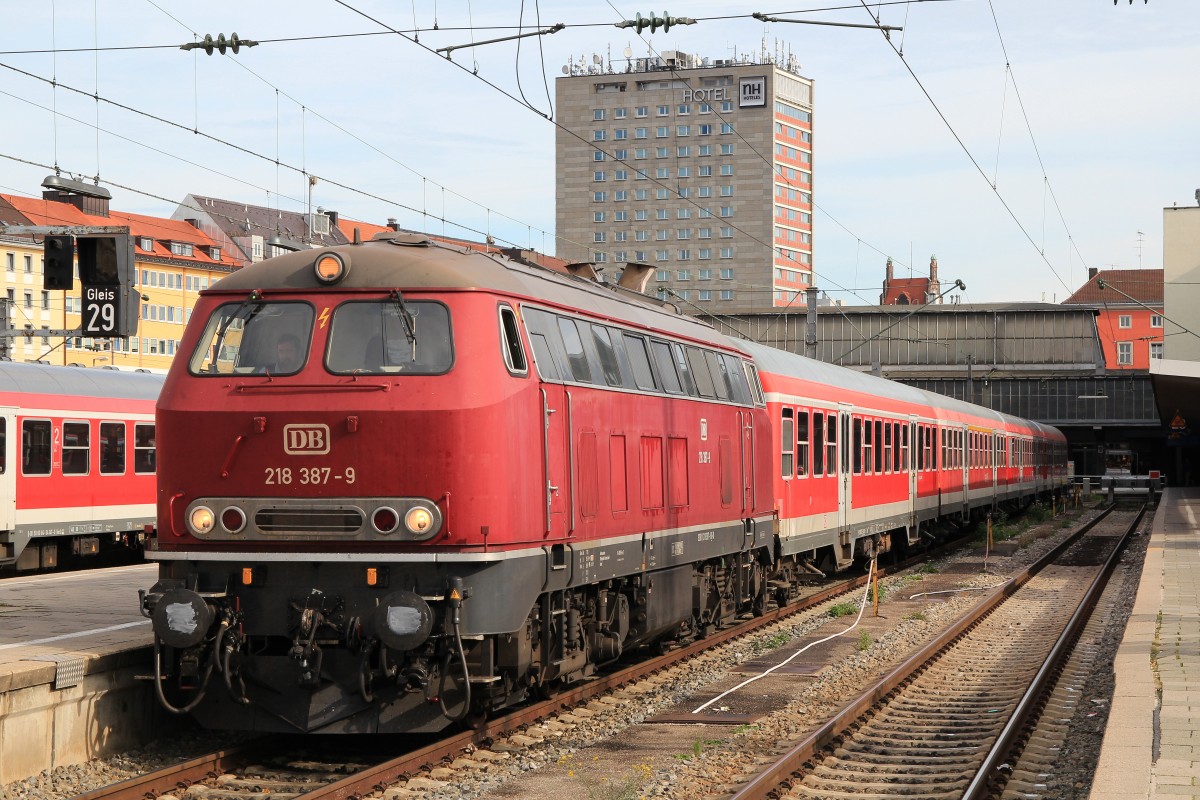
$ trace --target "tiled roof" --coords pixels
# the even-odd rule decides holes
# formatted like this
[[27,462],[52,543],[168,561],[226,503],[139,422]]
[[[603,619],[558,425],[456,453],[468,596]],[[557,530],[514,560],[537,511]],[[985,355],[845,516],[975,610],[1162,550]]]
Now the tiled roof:
[[[15,210],[29,225],[62,225],[128,226],[135,239],[149,238],[155,241],[152,251],[143,250],[139,242],[135,240],[135,256],[151,255],[182,261],[194,262],[201,266],[236,268],[240,264],[223,249],[220,260],[213,260],[207,253],[195,248],[220,246],[206,234],[184,221],[111,210],[108,216],[86,214],[72,204],[42,199],[0,194],[0,222],[14,222],[21,225],[21,220],[4,218],[13,215],[5,207]],[[173,254],[169,245],[171,241],[191,244],[195,247],[191,256]]]
[[[309,234],[304,213],[260,206],[198,195],[188,195],[199,209],[209,215],[214,223],[231,238],[257,235],[268,239],[275,235],[295,241],[304,241],[307,235],[317,246],[329,246],[348,243],[349,239],[343,235],[338,225],[331,225],[329,234]],[[185,208],[176,214],[187,217],[191,209]]]
[[[1065,304],[1101,304],[1118,305],[1138,302],[1153,306],[1162,306],[1164,301],[1164,281],[1162,269],[1129,269],[1127,270],[1100,270],[1079,289],[1064,301]],[[1108,289],[1101,289],[1097,283],[1101,281],[1124,294]],[[1133,300],[1123,295],[1129,295]]]

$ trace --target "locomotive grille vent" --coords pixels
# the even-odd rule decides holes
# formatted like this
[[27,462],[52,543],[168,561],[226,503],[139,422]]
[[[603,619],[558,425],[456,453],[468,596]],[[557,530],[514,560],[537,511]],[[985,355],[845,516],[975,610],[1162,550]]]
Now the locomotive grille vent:
[[307,507],[302,510],[291,508],[263,508],[255,513],[254,522],[260,531],[267,533],[336,533],[357,534],[364,525],[364,516],[359,510],[337,507]]

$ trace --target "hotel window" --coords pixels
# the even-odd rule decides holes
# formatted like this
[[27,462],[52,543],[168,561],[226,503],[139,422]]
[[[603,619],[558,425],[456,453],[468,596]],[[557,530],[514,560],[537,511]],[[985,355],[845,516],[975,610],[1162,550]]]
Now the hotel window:
[[669,250],[662,249],[664,250],[655,250],[655,261],[665,261],[669,260]]
[[722,206],[720,209],[720,216],[724,218],[731,217],[733,216],[733,208],[729,206]]
[[720,300],[725,301],[730,301],[734,299],[734,290],[720,290]]
[[711,238],[711,227],[702,227],[698,229],[698,237],[702,239],[707,239]]
[[724,197],[728,197],[733,195],[733,186],[731,185],[720,186],[720,196]]
[[614,171],[614,180],[623,181],[628,179],[628,170],[619,169]]
[[691,219],[691,209],[686,207],[677,209],[677,219]]
[[682,240],[691,239],[691,228],[684,228],[682,229],[677,229],[677,239]]
[[733,247],[722,247],[720,250],[720,258],[725,259],[729,259],[733,258]]
[[688,249],[682,249],[678,251],[678,260],[683,261],[687,261],[691,259],[691,251]]
[[[700,260],[707,260],[711,259],[711,248],[700,248],[698,252],[698,256]],[[700,279],[711,279],[711,270],[700,270]]]
[[686,125],[679,125],[676,129],[676,135],[680,137],[689,136],[690,134],[690,126]]
[[677,107],[677,115],[690,115],[690,104],[682,104]]
[[606,111],[603,109],[594,109],[593,116],[594,121],[601,121],[605,120],[606,115]]
[[594,214],[594,223],[602,223],[606,221],[606,212],[602,211],[595,211]]
[[721,104],[721,112],[731,112],[735,109],[732,101],[723,101]]
[[1149,354],[1151,359],[1163,359],[1164,342],[1149,342]]
[[613,151],[613,157],[615,160],[624,161],[628,158],[628,151],[625,149],[617,149]]
[[656,169],[656,179],[665,179],[669,177],[669,168],[661,167]]
[[699,154],[701,157],[710,156],[712,155],[712,145],[699,145]]
[[660,208],[656,210],[656,218],[660,220],[665,220],[669,218],[669,209],[664,208]]
[[670,278],[670,271],[665,269],[656,270],[656,280],[661,281],[668,281]]
[[1133,361],[1132,352],[1132,342],[1117,342],[1117,363],[1120,365],[1132,365]]
[[[648,172],[644,169],[636,169],[635,172],[635,180],[644,180],[648,179]],[[645,190],[639,190],[639,193],[643,192]],[[645,199],[640,197],[639,197],[636,199]]]
[[648,129],[644,127],[635,128],[635,139],[646,139],[648,135]]
[[723,164],[720,168],[720,174],[723,176],[731,176],[734,174],[733,165],[729,164]]
[[664,199],[668,199],[670,196],[670,190],[667,188],[658,188],[656,191],[656,198],[661,200]]
[[[614,193],[614,200],[618,202],[628,201],[628,190],[619,190]],[[618,215],[617,219],[623,219],[623,217],[619,216]],[[617,212],[619,215],[625,212]]]
[[669,148],[665,147],[656,147],[656,158],[667,158],[669,155]]
[[698,109],[698,113],[704,114],[711,113],[711,108],[710,104],[706,103],[700,103]]
[[598,191],[593,193],[593,202],[607,202],[607,193],[602,191]]
[[657,116],[670,116],[670,107],[666,105],[658,105],[657,108]]
[[[680,281],[687,281],[691,279],[691,275],[690,270],[685,269],[677,271],[676,275],[676,279]],[[686,252],[685,250],[680,252]]]
[[594,172],[594,182],[602,182],[606,180],[606,173],[603,171]]
[[1132,319],[1131,315],[1119,315],[1119,327],[1123,329],[1127,329],[1132,327]]
[[656,240],[665,241],[669,239],[669,230],[656,230],[655,235]]
[[593,261],[597,263],[603,263],[607,261],[607,254],[603,252],[597,251],[593,255]]
[[648,241],[648,231],[644,230],[635,231],[635,241]]
[[698,295],[698,299],[701,301],[711,301],[711,290],[703,289],[705,290],[699,290]]
[[699,126],[698,135],[704,136],[711,135],[712,131],[712,124],[701,124]]
[[1163,328],[1163,315],[1153,314],[1150,319],[1150,326],[1153,328]]
[[[639,201],[643,201],[648,199],[648,190],[643,189],[635,190],[635,200]],[[638,218],[644,218],[643,216]]]
[[[646,209],[635,210],[635,219],[638,221],[644,221],[648,219],[648,213]],[[643,197],[638,199],[644,199]]]
[[618,231],[614,233],[614,241],[619,242],[626,242],[628,233],[625,231]]
[[711,197],[711,187],[707,186],[698,187],[698,197]]
[[734,127],[732,123],[725,122],[721,124],[721,134],[732,134],[734,131]]
[[687,178],[691,177],[690,167],[686,166],[678,167],[678,178]]
[[720,144],[720,155],[734,155],[734,144],[732,143]]
[[594,141],[604,141],[606,138],[606,130],[594,130]]
[[656,128],[656,138],[666,138],[669,134],[669,126],[660,126]]
[[597,162],[601,162],[605,160],[606,155],[603,151],[597,150],[593,154],[593,160]]
[[614,111],[614,118],[619,119],[623,119],[627,117],[627,108],[615,108]]
[[701,177],[710,177],[712,174],[712,169],[711,165],[703,165],[698,168],[698,175]]
[[625,140],[628,138],[627,133],[627,129],[623,128],[615,129],[615,140]]
[[635,116],[640,118],[648,116],[648,107],[644,106],[635,108]]
[[677,147],[677,157],[690,157],[691,153],[691,147],[686,145]]
[[730,226],[722,226],[719,231],[720,238],[733,238],[733,228]]
[[627,255],[627,251],[616,251],[613,258],[617,261],[628,261]]

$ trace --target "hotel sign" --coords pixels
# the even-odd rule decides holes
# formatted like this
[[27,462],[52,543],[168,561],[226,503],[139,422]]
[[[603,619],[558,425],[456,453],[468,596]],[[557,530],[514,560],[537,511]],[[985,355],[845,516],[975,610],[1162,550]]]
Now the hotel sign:
[[739,78],[739,107],[760,107],[766,105],[766,90],[765,86],[766,80],[765,76]]

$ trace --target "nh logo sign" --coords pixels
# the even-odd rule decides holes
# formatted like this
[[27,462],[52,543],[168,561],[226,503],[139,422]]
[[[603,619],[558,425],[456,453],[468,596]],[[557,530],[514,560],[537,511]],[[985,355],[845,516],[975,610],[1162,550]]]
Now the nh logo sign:
[[328,426],[323,424],[290,424],[283,427],[285,453],[295,455],[319,455],[328,454],[330,450]]

